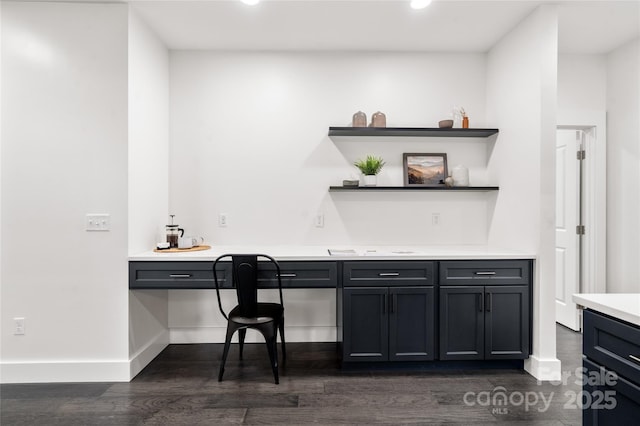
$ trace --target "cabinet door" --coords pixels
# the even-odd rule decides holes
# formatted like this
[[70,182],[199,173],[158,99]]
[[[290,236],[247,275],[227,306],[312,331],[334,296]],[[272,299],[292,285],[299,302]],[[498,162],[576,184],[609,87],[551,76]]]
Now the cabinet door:
[[343,360],[348,362],[359,361],[388,361],[388,355],[388,291],[387,287],[369,288],[343,288],[344,308],[343,313],[344,317]]
[[440,291],[440,360],[476,360],[484,358],[484,286],[441,286]]
[[435,326],[434,291],[434,287],[390,287],[389,292],[389,361],[421,361],[434,359],[434,330]]
[[529,295],[527,286],[485,286],[485,301],[484,305],[485,315],[485,359],[526,359],[529,355]]

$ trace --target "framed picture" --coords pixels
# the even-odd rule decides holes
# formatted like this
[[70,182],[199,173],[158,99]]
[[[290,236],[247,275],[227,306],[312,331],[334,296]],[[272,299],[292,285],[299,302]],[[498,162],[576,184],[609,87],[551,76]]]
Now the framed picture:
[[448,176],[447,157],[445,153],[403,153],[404,186],[444,186],[444,179]]

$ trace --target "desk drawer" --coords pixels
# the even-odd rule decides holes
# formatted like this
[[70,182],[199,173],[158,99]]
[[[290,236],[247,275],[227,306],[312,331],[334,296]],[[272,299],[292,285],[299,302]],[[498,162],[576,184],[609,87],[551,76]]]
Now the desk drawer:
[[[213,277],[212,262],[167,262],[164,261],[160,262],[129,262],[129,289],[215,289]],[[218,278],[221,288],[231,288],[231,264],[218,265]]]
[[531,278],[531,261],[527,260],[473,260],[469,261],[440,261],[439,281],[440,285],[471,285],[475,284],[506,285],[521,285],[530,284]]
[[583,353],[590,359],[640,385],[640,328],[630,324],[622,322],[586,309],[583,313],[583,324],[584,328],[583,339]]
[[355,261],[351,262],[345,262],[343,266],[343,287],[356,286],[425,286],[434,285],[434,262],[416,261]]
[[[281,280],[283,288],[336,288],[337,284],[337,263],[320,261],[310,262],[279,261],[281,272]],[[275,267],[272,263],[264,262],[260,262],[258,269],[258,284],[260,288],[277,288],[277,272]]]

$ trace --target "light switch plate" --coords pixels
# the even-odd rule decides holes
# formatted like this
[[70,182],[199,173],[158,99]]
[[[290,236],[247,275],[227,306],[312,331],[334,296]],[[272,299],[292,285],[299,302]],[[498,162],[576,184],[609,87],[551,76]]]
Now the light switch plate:
[[86,214],[86,231],[110,231],[110,214]]
[[220,213],[218,217],[218,226],[221,227],[227,227],[228,225],[228,214],[226,213]]

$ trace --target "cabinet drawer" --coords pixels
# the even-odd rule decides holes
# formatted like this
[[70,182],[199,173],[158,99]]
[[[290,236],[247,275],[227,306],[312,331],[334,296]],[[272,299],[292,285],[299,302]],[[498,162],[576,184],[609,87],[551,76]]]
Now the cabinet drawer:
[[404,286],[423,286],[434,285],[434,262],[412,261],[358,261],[356,262],[345,262],[343,266],[343,286],[374,286],[378,285],[391,286],[401,285]]
[[[281,271],[281,280],[283,288],[336,288],[337,284],[337,263],[320,261],[309,262],[278,261]],[[258,285],[262,288],[277,288],[277,272],[275,267],[272,263],[264,262],[260,262],[258,269]]]
[[640,328],[586,309],[583,313],[583,324],[584,328],[583,339],[583,353],[589,358],[634,382],[640,384]]
[[[215,288],[213,277],[212,262],[205,261],[203,262],[163,262],[129,262],[129,289],[210,289]],[[230,264],[218,265],[217,272],[218,278],[221,288],[231,288],[231,269]]]
[[503,284],[508,285],[521,285],[530,284],[531,278],[531,261],[527,260],[505,260],[477,261],[473,260],[471,261],[444,261],[440,262],[439,283],[442,285],[463,285],[482,284],[499,285]]
[[598,364],[593,363],[584,358],[583,362],[585,378],[589,376],[589,380],[598,380],[597,384],[584,383],[583,394],[579,397],[584,405],[583,410],[583,425],[588,426],[616,425],[635,424],[640,415],[640,387]]

